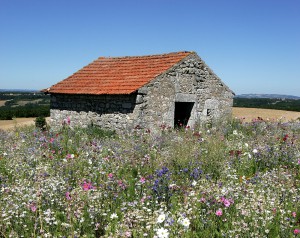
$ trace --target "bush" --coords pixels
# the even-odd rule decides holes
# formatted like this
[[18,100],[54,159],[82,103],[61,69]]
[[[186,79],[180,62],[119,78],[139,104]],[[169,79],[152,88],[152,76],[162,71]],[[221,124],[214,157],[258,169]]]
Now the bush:
[[40,129],[42,130],[46,130],[47,126],[46,120],[44,116],[40,116],[36,118],[35,122],[35,126]]

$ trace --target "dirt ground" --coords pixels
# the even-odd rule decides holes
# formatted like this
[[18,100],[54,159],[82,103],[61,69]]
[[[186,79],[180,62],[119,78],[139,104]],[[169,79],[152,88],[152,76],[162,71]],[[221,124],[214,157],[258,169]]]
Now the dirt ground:
[[[264,119],[265,120],[277,120],[288,121],[295,120],[299,118],[300,120],[300,112],[296,112],[279,110],[266,109],[248,108],[240,108],[234,107],[233,110],[233,117],[242,118],[245,122],[250,121],[258,117],[260,117]],[[13,120],[0,120],[0,129],[6,130],[11,129],[22,126],[34,125],[35,121],[35,118],[17,118]],[[48,123],[49,123],[50,119],[51,118],[46,118]]]
[[0,107],[5,105],[6,100],[0,100]]
[[247,122],[248,122],[259,117],[263,118],[265,120],[281,120],[284,122],[293,120],[300,119],[300,112],[287,111],[281,110],[264,109],[252,108],[243,108],[233,107],[233,117],[241,118],[245,118],[243,120]]
[[[35,118],[15,118],[17,119],[9,120],[0,120],[0,129],[6,130],[13,129],[16,127],[27,126],[34,125],[35,123]],[[49,122],[50,118],[46,118],[47,122]]]

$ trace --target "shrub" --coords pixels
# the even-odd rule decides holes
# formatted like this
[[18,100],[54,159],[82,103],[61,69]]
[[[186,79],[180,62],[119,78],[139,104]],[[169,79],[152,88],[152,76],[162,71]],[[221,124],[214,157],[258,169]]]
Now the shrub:
[[40,129],[42,130],[46,130],[47,126],[46,120],[44,116],[40,116],[36,118],[35,121],[35,126]]

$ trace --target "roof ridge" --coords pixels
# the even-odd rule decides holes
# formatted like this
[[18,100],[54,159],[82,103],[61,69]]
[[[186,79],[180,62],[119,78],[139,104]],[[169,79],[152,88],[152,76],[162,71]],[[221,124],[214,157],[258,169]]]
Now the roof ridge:
[[93,61],[104,59],[110,59],[127,58],[143,58],[147,57],[164,56],[178,54],[183,53],[187,53],[191,54],[196,52],[194,51],[180,51],[176,52],[163,53],[157,54],[143,55],[139,55],[123,56],[101,56],[99,57],[95,60]]

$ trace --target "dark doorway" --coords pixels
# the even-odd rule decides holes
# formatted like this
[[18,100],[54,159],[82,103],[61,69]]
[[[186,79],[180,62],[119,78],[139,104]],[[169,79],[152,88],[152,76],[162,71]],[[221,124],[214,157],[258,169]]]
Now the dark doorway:
[[175,108],[174,123],[174,127],[179,127],[186,126],[189,120],[194,103],[192,102],[175,102]]

